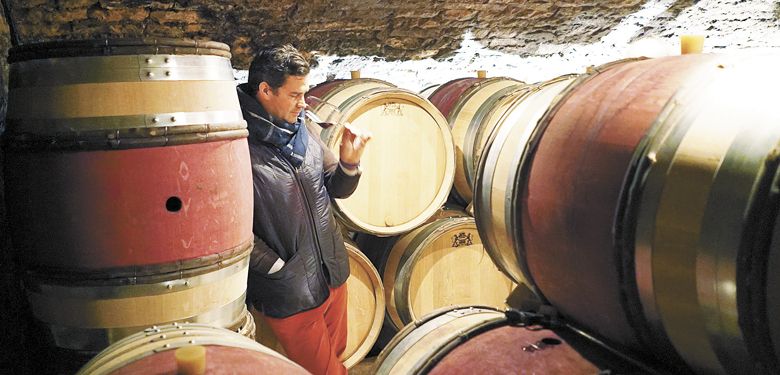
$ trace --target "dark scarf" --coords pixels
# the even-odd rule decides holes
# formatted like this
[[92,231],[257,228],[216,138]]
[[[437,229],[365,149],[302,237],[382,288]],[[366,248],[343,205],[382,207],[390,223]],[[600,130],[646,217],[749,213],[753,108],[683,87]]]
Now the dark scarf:
[[293,166],[298,167],[303,163],[306,151],[307,131],[302,129],[304,117],[302,110],[295,123],[291,124],[282,119],[276,119],[267,112],[257,100],[249,94],[250,90],[247,83],[237,86],[238,95],[243,117],[247,121],[250,141],[257,141],[274,145]]

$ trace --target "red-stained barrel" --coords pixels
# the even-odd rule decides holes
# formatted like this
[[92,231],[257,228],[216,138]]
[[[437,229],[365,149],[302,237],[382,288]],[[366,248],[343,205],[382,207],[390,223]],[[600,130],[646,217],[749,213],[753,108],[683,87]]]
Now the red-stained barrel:
[[8,130],[4,136],[6,154],[5,177],[11,232],[17,255],[25,271],[25,285],[33,315],[47,327],[53,346],[77,351],[96,351],[127,335],[151,325],[186,320],[236,328],[246,319],[244,299],[249,251],[251,247],[252,185],[245,124],[238,104],[228,46],[222,43],[172,39],[116,40],[52,42],[15,47],[10,53]]
[[[201,368],[205,374],[218,373],[227,373],[240,375],[259,374],[310,374],[306,370],[278,353],[248,338],[228,330],[200,324],[174,324],[150,328],[126,338],[105,349],[79,371],[78,375],[137,374],[165,374],[188,373],[186,369]],[[194,346],[203,347],[202,355],[177,356],[177,351],[190,349]]]
[[526,324],[510,319],[508,315],[488,307],[476,306],[452,307],[433,312],[404,327],[378,356],[372,373],[383,375],[394,374],[473,374],[477,373],[496,374],[562,374],[581,375],[603,373],[641,373],[638,368],[606,352],[595,344],[565,327],[541,324]]
[[710,374],[777,373],[780,336],[777,272],[772,266],[777,265],[778,149],[780,138],[774,91],[780,82],[774,72],[780,60],[777,56],[745,55],[689,55],[619,63],[596,69],[573,84],[539,122],[520,173],[520,188],[511,198],[519,215],[521,244],[518,259],[527,272],[527,279],[564,317],[626,350],[654,355],[679,373],[686,366],[696,372]]

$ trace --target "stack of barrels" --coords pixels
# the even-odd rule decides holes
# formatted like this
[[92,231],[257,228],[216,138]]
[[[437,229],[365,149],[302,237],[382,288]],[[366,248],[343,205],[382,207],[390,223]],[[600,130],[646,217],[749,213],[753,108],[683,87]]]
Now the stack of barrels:
[[[228,46],[221,43],[172,39],[115,40],[52,42],[14,47],[10,52],[8,129],[4,136],[6,197],[14,251],[23,273],[23,285],[41,344],[40,353],[56,353],[54,360],[37,361],[40,366],[77,366],[115,341],[151,326],[175,322],[198,322],[254,335],[254,324],[244,305],[249,256],[252,245],[251,219],[252,191],[246,128],[237,100]],[[48,370],[70,372],[71,368]]]
[[[433,103],[418,94],[398,88],[387,82],[353,75],[353,79],[329,81],[314,87],[308,92],[307,101],[321,124],[320,138],[337,154],[343,125],[347,123],[372,132],[374,136],[361,161],[362,177],[356,191],[349,198],[334,200],[334,211],[345,230],[352,274],[348,280],[350,320],[347,349],[342,359],[348,368],[361,360],[371,349],[380,350],[407,324],[441,307],[478,303],[502,309],[514,283],[499,271],[482,246],[474,220],[459,206],[446,204],[457,170],[455,158],[459,148],[453,138],[450,122]],[[281,349],[269,329],[258,319],[258,340],[272,348]],[[475,96],[467,108],[472,110],[480,105],[481,96]],[[501,84],[516,84],[516,80],[501,80]],[[484,90],[482,96],[491,94]]]
[[[356,243],[347,242],[350,252],[364,253],[381,277],[377,298],[384,298],[385,311],[373,323],[382,327],[379,337],[370,337],[375,341],[374,352],[380,350],[406,325],[442,307],[479,304],[501,309],[515,284],[498,269],[483,247],[473,217],[466,213],[464,203],[451,203],[453,180],[463,180],[464,165],[474,166],[456,159],[461,156],[465,137],[483,139],[485,135],[477,130],[486,114],[479,110],[491,106],[484,100],[524,85],[516,80],[502,78],[469,80],[469,85],[444,85],[436,90],[452,107],[445,117],[441,104],[383,81],[361,78],[353,74],[353,79],[329,81],[314,87],[308,93],[307,101],[324,127],[319,134],[324,142],[336,153],[344,123],[373,132],[374,137],[361,160],[363,175],[356,191],[350,198],[334,201],[335,213]],[[260,321],[257,334],[269,345],[277,345]],[[357,321],[350,318],[349,336],[363,337]],[[349,314],[368,315],[350,308]],[[344,358],[346,364],[354,363],[353,358]],[[349,284],[351,301],[353,284]]]
[[[382,198],[371,172],[404,179],[402,172],[373,164],[370,155],[383,145],[367,150],[367,185],[378,189],[354,207],[347,201],[337,202],[344,223],[357,233],[358,243],[382,274],[388,311],[386,319],[395,329],[374,368],[380,373],[431,372],[452,359],[442,372],[465,367],[449,356],[472,358],[485,350],[478,345],[458,352],[464,332],[502,336],[499,329],[480,329],[488,320],[505,321],[488,307],[450,307],[430,314],[431,303],[415,299],[414,284],[423,285],[426,277],[403,276],[410,268],[402,262],[434,259],[423,268],[436,271],[436,255],[418,251],[460,220],[475,222],[478,234],[470,236],[462,227],[452,243],[478,238],[495,264],[512,282],[527,286],[554,314],[545,315],[550,332],[540,339],[522,331],[508,335],[518,340],[484,339],[495,343],[520,342],[507,356],[529,349],[572,359],[570,349],[591,351],[594,346],[617,351],[640,373],[774,374],[780,372],[780,331],[778,322],[777,243],[779,123],[771,92],[780,80],[771,73],[779,61],[778,56],[748,55],[694,55],[622,60],[532,85],[502,78],[465,78],[427,89],[427,96],[447,120],[454,143],[455,169],[450,200],[463,207],[472,199],[474,218],[446,218],[412,228],[387,229],[394,224],[387,200],[401,207],[418,196],[400,189],[389,199]],[[380,112],[349,106],[396,89],[384,87],[331,106],[331,115],[375,132],[378,138],[399,136],[385,131],[380,117],[360,115]],[[573,361],[574,374],[591,367],[616,369],[618,361],[606,365]],[[440,286],[419,293],[432,300],[449,288]],[[406,167],[406,153],[424,161],[412,148],[393,157]],[[415,149],[426,133],[404,138]],[[416,164],[404,181],[417,187]],[[467,258],[449,269],[466,269],[476,264]],[[328,136],[333,146],[339,129],[336,125]],[[435,163],[426,165],[432,175],[442,170]],[[571,332],[591,344],[576,345]],[[448,276],[448,286],[456,290],[456,277]],[[432,196],[424,183],[419,196]],[[527,326],[527,315],[519,325]]]
[[[772,374],[780,372],[777,265],[778,153],[780,116],[773,108],[772,90],[780,81],[773,72],[780,58],[770,55],[737,55],[696,55],[624,60],[589,69],[584,75],[561,77],[521,89],[509,101],[499,124],[492,130],[477,163],[473,189],[475,219],[486,248],[499,267],[516,282],[527,285],[564,320],[564,326],[592,337],[592,342],[619,350],[645,373]],[[397,373],[400,357],[409,356],[425,366],[405,369],[401,372],[435,372],[440,366],[450,372],[450,356],[466,355],[457,339],[441,339],[421,357],[413,342],[435,339],[440,328],[477,313],[451,309],[449,318],[431,316],[404,333],[415,339],[398,337],[381,355],[377,367],[379,373]],[[475,346],[471,354],[483,352]]]

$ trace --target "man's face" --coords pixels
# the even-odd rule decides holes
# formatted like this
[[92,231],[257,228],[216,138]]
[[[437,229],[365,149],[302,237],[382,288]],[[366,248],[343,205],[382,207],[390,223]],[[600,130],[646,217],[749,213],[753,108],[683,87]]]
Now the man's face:
[[282,86],[274,90],[265,82],[261,83],[257,94],[257,98],[269,114],[276,118],[283,119],[290,123],[295,123],[300,112],[306,105],[303,97],[309,88],[306,82],[306,76],[287,76]]

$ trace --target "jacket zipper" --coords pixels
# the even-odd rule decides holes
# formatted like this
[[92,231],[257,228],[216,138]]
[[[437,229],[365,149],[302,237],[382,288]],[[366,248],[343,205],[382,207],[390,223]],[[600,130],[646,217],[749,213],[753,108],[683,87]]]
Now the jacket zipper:
[[[324,261],[321,254],[322,250],[320,244],[320,240],[317,231],[316,221],[313,216],[312,209],[305,189],[298,175],[298,169],[290,162],[277,150],[273,148],[274,152],[291,168],[293,177],[297,184],[305,202],[305,210],[309,219],[312,231],[316,244],[316,255],[321,267],[325,267]],[[322,271],[318,273],[322,276]],[[328,280],[324,281],[329,284]]]

